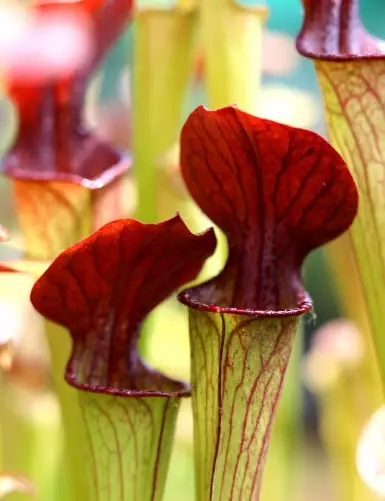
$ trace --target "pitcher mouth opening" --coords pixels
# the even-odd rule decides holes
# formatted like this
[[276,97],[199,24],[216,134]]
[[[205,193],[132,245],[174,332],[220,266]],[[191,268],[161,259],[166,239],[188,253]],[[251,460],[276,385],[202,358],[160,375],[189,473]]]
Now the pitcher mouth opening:
[[294,308],[274,309],[268,309],[264,310],[256,309],[245,309],[234,307],[219,306],[212,303],[204,302],[200,301],[197,292],[198,287],[187,289],[178,294],[178,298],[181,303],[190,308],[211,313],[223,313],[257,317],[262,318],[287,317],[298,316],[311,312],[313,309],[313,304],[310,297],[307,292],[304,293],[303,298]]

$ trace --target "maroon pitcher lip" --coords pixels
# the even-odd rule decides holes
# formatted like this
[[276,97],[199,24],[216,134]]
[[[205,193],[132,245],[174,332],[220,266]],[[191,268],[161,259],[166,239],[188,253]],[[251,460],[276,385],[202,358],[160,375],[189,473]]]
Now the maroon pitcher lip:
[[299,302],[297,307],[280,310],[261,310],[243,309],[232,307],[223,307],[212,304],[206,304],[201,302],[197,299],[194,299],[194,288],[190,289],[187,289],[181,292],[178,296],[180,302],[190,308],[211,313],[232,314],[257,317],[262,318],[271,318],[280,317],[299,316],[311,312],[313,308],[313,304],[310,297],[306,300]]
[[385,41],[368,34],[361,22],[359,12],[359,5],[357,0],[303,0],[305,14],[302,28],[297,38],[296,43],[297,50],[304,56],[314,59],[328,61],[352,61],[370,59],[385,59]]
[[84,187],[90,190],[96,190],[108,185],[129,171],[132,165],[132,159],[131,154],[124,152],[120,152],[120,157],[117,163],[108,167],[93,177],[84,176],[75,172],[45,172],[32,169],[28,170],[20,167],[10,167],[6,159],[0,162],[0,167],[3,173],[11,178],[23,181],[46,182],[70,182]]

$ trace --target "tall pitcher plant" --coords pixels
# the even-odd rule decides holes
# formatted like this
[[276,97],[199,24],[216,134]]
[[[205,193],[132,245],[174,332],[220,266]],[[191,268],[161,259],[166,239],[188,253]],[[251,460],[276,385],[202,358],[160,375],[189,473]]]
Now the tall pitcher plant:
[[324,101],[326,118],[331,143],[343,156],[356,182],[361,196],[358,216],[350,231],[350,239],[368,312],[372,337],[376,352],[382,383],[385,388],[385,339],[383,333],[385,322],[385,312],[383,306],[385,299],[385,222],[384,218],[385,202],[384,190],[385,162],[385,53],[384,42],[369,35],[360,23],[358,0],[304,0],[305,17],[303,26],[297,40],[297,47],[301,54],[313,59]]
[[257,500],[259,496],[272,425],[281,393],[293,343],[301,316],[312,311],[312,301],[302,284],[300,267],[309,252],[339,235],[349,227],[357,211],[357,193],[352,179],[341,157],[321,138],[313,133],[254,117],[233,107],[211,112],[200,107],[191,114],[182,130],[181,141],[181,162],[182,174],[192,196],[201,208],[225,233],[228,243],[228,259],[221,273],[209,281],[181,293],[180,300],[189,307],[196,479],[197,499],[203,501]]

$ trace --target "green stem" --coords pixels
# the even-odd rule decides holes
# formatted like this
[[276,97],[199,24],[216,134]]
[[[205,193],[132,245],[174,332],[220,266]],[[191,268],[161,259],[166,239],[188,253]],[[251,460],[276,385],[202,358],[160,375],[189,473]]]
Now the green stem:
[[205,78],[210,107],[215,108],[236,104],[243,110],[255,114],[258,110],[258,93],[261,75],[262,45],[262,34],[263,26],[267,16],[267,11],[265,7],[248,8],[238,5],[236,0],[200,0],[201,24],[205,66]]
[[263,471],[270,440],[271,429],[283,385],[286,370],[300,317],[262,318],[231,314],[211,313],[190,309],[190,338],[192,354],[192,375],[196,480],[196,492],[198,501],[231,501],[240,499],[247,501],[259,499]]
[[[59,480],[60,456],[60,424],[56,402],[53,395],[47,392],[35,391],[24,389],[4,379],[1,383],[1,426],[2,470],[10,472],[19,472],[31,481],[39,493],[39,501],[52,501],[52,499],[58,499],[56,489]],[[17,501],[26,499],[24,494],[15,492],[8,496],[9,501]]]
[[337,239],[326,247],[326,255],[329,268],[331,272],[330,277],[336,289],[343,313],[357,325],[362,336],[362,340],[364,345],[364,353],[362,362],[360,368],[361,377],[366,381],[367,387],[368,395],[373,403],[373,409],[378,408],[382,402],[382,387],[380,374],[372,337],[371,332],[370,323],[365,296],[360,279],[360,274],[357,268],[357,263],[350,236],[346,234]]
[[165,397],[121,397],[80,391],[79,396],[87,437],[87,459],[85,475],[87,479],[89,501],[103,500],[116,501],[161,501],[163,496],[176,420],[179,408],[180,399]]
[[[179,134],[183,103],[193,60],[193,49],[195,17],[192,12],[176,9],[172,10],[156,10],[140,11],[137,16],[134,37],[133,98],[133,152],[137,199],[135,218],[142,222],[153,223],[159,220],[157,205],[158,200],[157,185],[159,164],[161,157],[177,140]],[[149,353],[152,319],[150,315],[141,331],[140,350],[144,356]]]
[[[234,0],[199,0],[200,12],[201,33],[204,57],[205,84],[207,93],[209,106],[214,109],[236,104],[239,108],[252,114],[258,114],[259,106],[259,91],[262,72],[262,38],[263,28],[267,15],[267,9],[262,6],[253,8],[243,7]],[[217,253],[218,260],[223,263],[227,252],[227,243],[223,235],[219,233]]]
[[68,497],[68,501],[81,500],[88,501],[86,494],[86,479],[84,473],[84,435],[79,425],[82,420],[82,415],[78,400],[78,392],[67,384],[63,377],[65,371],[65,367],[70,356],[71,346],[71,342],[66,330],[62,327],[49,321],[45,321],[46,334],[52,361],[52,374],[54,382],[61,408],[65,440],[64,448],[65,474],[63,477],[67,479]]
[[[1,299],[3,315],[5,306],[8,313],[3,319],[3,330],[10,336],[9,347],[9,359],[0,360],[0,463],[0,471],[17,473],[26,477],[32,482],[39,494],[39,501],[62,500],[56,494],[56,487],[60,477],[60,466],[62,439],[59,407],[55,396],[47,387],[47,361],[43,355],[44,345],[41,335],[41,323],[37,322],[34,312],[30,310],[29,298],[33,277],[25,273],[3,273],[1,275]],[[14,493],[8,495],[10,501],[25,499],[24,495],[16,489]],[[0,359],[2,354],[0,344]]]
[[[378,499],[360,479],[356,467],[356,454],[357,442],[367,421],[373,409],[370,402],[366,402],[367,394],[367,386],[360,376],[360,371],[355,369],[351,371],[342,368],[338,380],[319,397],[320,405],[321,431],[332,466],[338,498],[342,501],[372,501]],[[338,428],[339,433],[335,434]]]
[[158,10],[138,11],[134,37],[133,100],[133,150],[137,195],[137,203],[136,218],[143,222],[156,222],[158,218],[157,203],[157,170],[161,155],[175,143],[178,137],[182,115],[182,108],[193,60],[192,55],[195,21],[195,15],[191,12],[180,9]]

